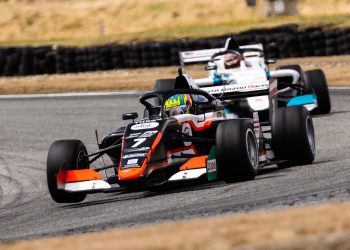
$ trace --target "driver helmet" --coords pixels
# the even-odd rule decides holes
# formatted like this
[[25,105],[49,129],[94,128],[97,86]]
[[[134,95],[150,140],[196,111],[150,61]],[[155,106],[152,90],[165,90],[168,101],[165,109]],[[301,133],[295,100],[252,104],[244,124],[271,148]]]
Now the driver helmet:
[[240,67],[240,63],[242,58],[240,57],[242,56],[232,53],[227,53],[225,54],[224,55],[224,60],[225,68],[228,69]]
[[170,117],[176,115],[183,114],[189,114],[192,107],[192,100],[189,94],[177,94],[172,96],[165,101],[164,107],[166,114]]

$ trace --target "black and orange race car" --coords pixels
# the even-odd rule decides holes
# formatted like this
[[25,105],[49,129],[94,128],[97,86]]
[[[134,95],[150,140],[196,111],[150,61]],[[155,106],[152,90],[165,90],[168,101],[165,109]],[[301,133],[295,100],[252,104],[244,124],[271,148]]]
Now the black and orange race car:
[[[278,103],[275,99],[276,86],[272,81],[270,89],[266,91],[271,101],[270,122],[259,122],[259,112],[240,112],[240,117],[229,118],[226,114],[231,106],[227,106],[208,92],[190,87],[195,85],[191,77],[179,71],[179,75],[175,81],[175,86],[173,90],[151,92],[141,96],[139,100],[145,106],[144,117],[139,121],[133,121],[139,116],[134,112],[123,114],[123,120],[133,120],[127,126],[105,136],[99,144],[99,151],[89,154],[84,144],[79,140],[62,140],[54,142],[49,149],[47,164],[47,181],[50,194],[55,201],[61,203],[78,202],[83,201],[88,193],[111,191],[118,188],[135,189],[146,189],[172,183],[181,183],[193,180],[204,180],[208,181],[223,180],[227,182],[253,180],[261,167],[272,164],[285,165],[309,164],[313,162],[315,154],[314,128],[311,116],[305,107],[299,106],[277,108]],[[112,165],[95,167],[96,160],[106,154],[111,158]],[[115,169],[115,175],[107,177],[100,173],[109,168]]]

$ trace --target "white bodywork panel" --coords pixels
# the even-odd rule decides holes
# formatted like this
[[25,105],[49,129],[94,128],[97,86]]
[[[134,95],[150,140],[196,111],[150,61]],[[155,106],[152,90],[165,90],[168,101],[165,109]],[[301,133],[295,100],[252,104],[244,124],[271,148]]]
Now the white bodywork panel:
[[[217,77],[221,77],[226,82],[230,84],[243,84],[262,83],[267,81],[266,72],[261,68],[257,68],[241,66],[240,68],[229,70],[222,70],[215,72],[215,73]],[[195,82],[197,86],[202,87],[211,86],[215,85],[214,79],[215,75],[213,74],[208,77],[209,78],[205,78],[195,79],[194,82]]]
[[318,107],[318,105],[316,104],[305,104],[307,105],[302,105],[309,111],[311,111]]
[[190,120],[195,127],[195,128],[199,129],[205,126],[206,122],[212,121],[215,120],[221,120],[225,119],[223,112],[223,110],[221,111],[210,112],[203,114],[198,115],[190,114],[182,114],[174,116],[172,117],[176,119],[178,123],[183,123],[190,122]]
[[206,168],[201,168],[197,169],[194,169],[184,170],[176,173],[169,178],[169,181],[188,180],[189,179],[196,179],[205,174],[206,174]]
[[225,50],[225,48],[214,48],[216,49],[198,50],[194,51],[180,52],[180,61],[184,63],[202,62],[206,62],[210,60],[212,55],[214,54]]
[[86,181],[67,183],[63,184],[59,189],[62,189],[69,192],[78,192],[87,191],[102,190],[111,188],[110,184],[105,181],[101,180],[88,180],[90,181]]
[[269,99],[267,95],[266,96],[250,97],[247,98],[248,103],[251,108],[255,111],[260,111],[265,110],[269,108]]

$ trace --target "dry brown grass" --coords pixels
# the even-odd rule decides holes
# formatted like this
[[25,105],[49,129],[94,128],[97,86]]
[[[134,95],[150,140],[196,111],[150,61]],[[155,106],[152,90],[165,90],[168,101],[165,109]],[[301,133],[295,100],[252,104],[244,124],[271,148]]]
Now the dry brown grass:
[[[2,95],[7,94],[26,94],[49,93],[79,92],[98,91],[112,91],[135,90],[152,90],[155,79],[168,78],[172,78],[176,76],[177,72],[177,67],[163,67],[159,68],[151,68],[137,69],[119,70],[76,74],[56,75],[43,75],[27,77],[14,77],[0,78],[0,92]],[[328,57],[308,58],[290,59],[280,60],[277,65],[296,64],[300,64],[306,69],[322,68],[325,72],[330,86],[350,86],[350,56],[339,56],[335,57]],[[194,65],[186,68],[188,73],[194,78],[205,77],[207,74],[202,65]]]
[[17,250],[21,249],[32,250],[46,249],[44,250],[69,249],[81,250],[114,249],[127,250],[150,249],[175,250],[179,249],[190,250],[209,249],[213,250],[240,249],[330,249],[350,249],[350,203],[340,203],[289,209],[265,213],[256,213],[186,221],[174,222],[124,229],[115,229],[100,233],[94,233],[72,236],[63,236],[55,238],[42,239],[25,242],[14,242],[0,245],[1,250]]
[[[299,5],[301,17],[290,18],[266,19],[263,16],[262,0],[257,1],[259,6],[255,9],[248,8],[243,0],[163,0],[51,0],[11,0],[7,1],[0,1],[0,44],[27,44],[55,42],[73,44],[86,44],[110,42],[114,41],[123,42],[134,40],[176,38],[190,36],[205,36],[225,34],[255,27],[273,26],[290,22],[296,22],[307,25],[318,23],[332,23],[350,25],[350,0],[301,0]],[[100,25],[104,25],[104,36],[100,36]]]

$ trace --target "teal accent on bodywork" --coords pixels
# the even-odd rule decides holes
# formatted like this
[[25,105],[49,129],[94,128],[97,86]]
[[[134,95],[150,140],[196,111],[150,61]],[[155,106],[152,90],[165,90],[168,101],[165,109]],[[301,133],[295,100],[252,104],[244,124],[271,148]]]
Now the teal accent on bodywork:
[[223,82],[222,78],[220,77],[215,76],[213,79],[213,83],[216,85],[224,83]]
[[310,104],[314,104],[317,103],[317,97],[313,94],[307,94],[309,95],[305,95],[297,96],[293,98],[288,102],[287,107],[294,106],[298,106]]
[[215,70],[213,80],[214,85],[219,85],[223,84],[223,80],[221,76],[218,72],[218,70]]
[[267,79],[270,79],[270,72],[268,71],[266,71],[266,75]]
[[225,108],[224,109],[224,113],[227,114],[233,114],[229,109]]

